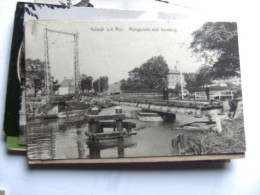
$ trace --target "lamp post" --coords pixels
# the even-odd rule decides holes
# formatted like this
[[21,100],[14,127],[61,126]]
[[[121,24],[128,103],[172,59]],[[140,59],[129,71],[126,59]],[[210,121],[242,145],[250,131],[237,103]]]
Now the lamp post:
[[[184,99],[183,94],[183,77],[182,70],[181,66],[179,66],[180,70],[181,82],[181,99],[183,100]],[[181,42],[180,44],[179,42],[179,48],[181,49],[184,45],[186,43]],[[177,65],[179,62],[180,61],[177,61]]]
[[179,61],[176,61],[177,65],[177,67],[181,68],[180,69],[180,74],[181,80],[180,78],[181,83],[180,81],[181,89],[181,99],[183,100],[184,99],[183,94],[183,76],[181,66],[179,66],[178,67]]

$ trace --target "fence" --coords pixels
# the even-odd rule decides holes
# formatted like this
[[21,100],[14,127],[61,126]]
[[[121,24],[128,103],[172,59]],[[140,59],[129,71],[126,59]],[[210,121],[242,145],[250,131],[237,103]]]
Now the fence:
[[[228,99],[233,99],[234,95],[232,91],[211,91],[210,90],[209,95],[210,100],[214,100],[219,99],[217,100]],[[205,92],[195,92],[195,99],[198,100],[207,100],[207,97]]]

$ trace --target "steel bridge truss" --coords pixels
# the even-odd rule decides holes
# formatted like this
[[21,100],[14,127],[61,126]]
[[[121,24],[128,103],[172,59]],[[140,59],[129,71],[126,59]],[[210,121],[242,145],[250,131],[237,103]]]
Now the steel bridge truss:
[[78,50],[78,33],[72,33],[45,28],[44,33],[44,44],[45,64],[45,73],[46,71],[45,80],[45,89],[46,103],[50,102],[52,98],[53,94],[53,86],[51,72],[50,67],[49,52],[48,37],[48,33],[55,33],[62,34],[66,35],[73,36],[74,40],[74,77],[75,93],[75,97],[78,101],[80,97],[81,86],[80,71],[79,67]]

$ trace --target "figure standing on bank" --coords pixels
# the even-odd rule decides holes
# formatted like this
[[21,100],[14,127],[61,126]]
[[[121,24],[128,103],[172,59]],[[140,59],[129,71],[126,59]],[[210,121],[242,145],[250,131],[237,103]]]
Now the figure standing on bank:
[[162,84],[163,98],[164,100],[168,100],[168,81],[166,75],[164,78],[163,76]]
[[209,94],[210,90],[208,86],[207,86],[205,90],[206,96],[208,101],[209,99],[210,101],[210,97]]

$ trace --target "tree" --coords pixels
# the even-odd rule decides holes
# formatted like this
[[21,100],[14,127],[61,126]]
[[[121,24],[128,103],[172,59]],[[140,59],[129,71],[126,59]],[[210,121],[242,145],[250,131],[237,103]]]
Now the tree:
[[186,87],[189,91],[193,89],[194,88],[198,87],[197,83],[196,82],[197,74],[195,73],[185,73],[184,76],[186,83]]
[[195,83],[197,87],[202,87],[200,86],[204,87],[204,86],[212,83],[211,71],[211,67],[207,66],[203,66],[198,70],[198,74],[197,72],[195,79]]
[[52,78],[52,84],[53,92],[57,91],[59,89],[60,85],[58,83],[60,82],[58,80],[53,77]]
[[93,77],[85,75],[86,74],[82,74],[81,77],[81,89],[83,92],[84,94],[85,90],[86,90],[90,91],[92,88]]
[[93,83],[93,87],[96,92],[105,92],[103,91],[108,90],[108,77],[106,76],[102,76],[104,77],[100,77],[100,78],[95,80]]
[[55,8],[59,9],[63,9],[70,8],[72,4],[71,1],[72,0],[66,0],[66,3],[60,2],[60,5],[43,4],[27,3],[24,10],[25,10],[26,13],[31,16],[37,18],[35,19],[39,19],[38,15],[35,12],[37,8],[37,7],[41,9],[43,7],[47,7],[51,9],[55,9]]
[[127,88],[127,81],[124,79],[123,78],[120,82],[120,89],[122,90],[126,90]]
[[225,79],[230,78],[234,76],[239,76],[240,68],[238,48],[238,40],[237,27],[236,23],[228,22],[206,22],[201,28],[197,30],[192,33],[193,37],[193,40],[190,47],[194,53],[198,55],[199,58],[204,60],[204,62],[207,66],[211,65],[211,76],[215,79]]
[[[64,2],[60,1],[60,5],[43,4],[27,3],[26,2],[25,12],[29,15],[36,18],[37,19],[39,19],[37,14],[35,12],[37,8],[47,7],[51,9],[69,9],[72,5],[72,0],[66,0],[66,2]],[[80,2],[73,6],[80,7],[94,7],[90,2],[89,4],[89,0],[81,0]]]
[[42,90],[45,85],[45,77],[44,62],[43,62],[38,59],[34,60],[30,59],[26,59],[26,88],[33,89],[34,91],[34,96],[36,97],[38,91],[42,91]]
[[187,89],[192,91],[195,88],[204,87],[204,86],[212,83],[211,71],[211,67],[207,66],[203,66],[195,73],[186,73],[184,74],[186,83],[186,87]]
[[81,1],[73,6],[78,7],[94,7],[90,2],[89,4],[89,0],[81,0]]
[[154,89],[159,88],[162,82],[163,77],[167,76],[167,75],[169,71],[168,66],[163,57],[164,56],[158,56],[156,57],[152,57],[139,67],[134,68],[134,69],[129,72],[129,77],[122,87],[125,89],[136,90],[136,89],[140,90],[145,89]]
[[181,85],[178,83],[177,82],[173,91],[175,94],[175,95],[179,96],[180,93],[181,95]]
[[[39,91],[41,91],[41,95],[43,95],[43,93],[45,85],[45,80],[46,72],[44,68],[46,64],[38,59],[34,60],[30,59],[27,59],[26,62],[26,87],[34,90],[34,94],[35,98],[36,96]],[[60,85],[59,84],[58,85],[59,81],[53,77],[51,77],[52,87],[53,92],[57,91],[59,89]]]

